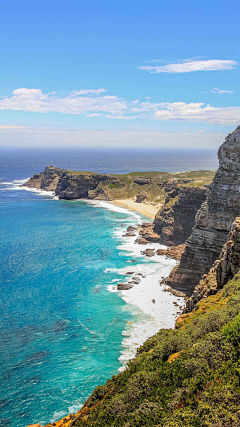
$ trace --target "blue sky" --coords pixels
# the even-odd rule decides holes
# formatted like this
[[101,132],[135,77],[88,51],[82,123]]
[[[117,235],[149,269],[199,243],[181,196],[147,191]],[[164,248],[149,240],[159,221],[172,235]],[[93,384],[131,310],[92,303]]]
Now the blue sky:
[[104,145],[104,138],[115,146],[141,145],[164,146],[173,145],[185,147],[191,145],[191,134],[196,144],[202,144],[204,149],[211,144],[209,134],[213,134],[212,149],[224,135],[232,131],[240,122],[239,84],[240,80],[239,26],[238,19],[239,3],[235,1],[202,1],[176,0],[162,1],[144,0],[140,2],[133,0],[71,1],[1,0],[0,32],[1,59],[0,110],[0,145],[34,144],[34,134],[36,145],[56,145],[58,139],[60,145]]

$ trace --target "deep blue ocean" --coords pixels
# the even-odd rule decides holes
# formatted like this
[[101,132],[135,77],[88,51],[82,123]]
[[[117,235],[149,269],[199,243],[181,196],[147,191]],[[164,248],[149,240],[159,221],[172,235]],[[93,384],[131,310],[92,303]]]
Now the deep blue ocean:
[[[88,204],[82,201],[74,202],[59,201],[18,188],[19,181],[41,171],[49,164],[67,169],[114,173],[126,173],[132,171],[171,171],[209,169],[217,169],[216,152],[151,150],[59,150],[0,149],[0,284],[1,290],[0,313],[0,368],[1,372],[0,391],[0,427],[22,427],[35,422],[42,424],[59,419],[68,413],[77,411],[94,388],[118,372],[121,365],[118,359],[121,351],[122,334],[127,322],[134,321],[135,314],[117,293],[109,292],[107,288],[116,278],[109,268],[124,268],[130,259],[129,254],[118,251],[119,241],[113,232],[118,228],[134,224],[147,218],[122,210],[118,212]],[[148,262],[144,258],[138,262]]]

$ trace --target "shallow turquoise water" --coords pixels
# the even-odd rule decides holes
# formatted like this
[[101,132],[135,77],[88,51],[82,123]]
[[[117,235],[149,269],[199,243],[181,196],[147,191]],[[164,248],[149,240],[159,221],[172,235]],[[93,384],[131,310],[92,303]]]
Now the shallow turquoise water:
[[[117,293],[108,292],[107,287],[116,277],[114,270],[128,266],[129,254],[118,249],[119,241],[114,233],[116,228],[124,228],[141,218],[124,211],[116,212],[79,202],[57,201],[22,190],[13,190],[15,185],[5,183],[25,178],[44,169],[47,164],[78,170],[89,170],[101,172],[124,173],[132,171],[160,170],[165,171],[209,169],[216,168],[216,153],[180,152],[157,150],[94,151],[24,150],[0,150],[0,286],[1,290],[0,311],[0,427],[23,427],[30,423],[38,422],[42,424],[59,419],[66,414],[77,410],[95,387],[116,373],[121,365],[118,359],[121,351],[122,333],[128,321],[137,320],[136,308],[125,303]],[[138,258],[138,263],[152,262],[143,258]]]
[[34,422],[44,423],[58,419],[67,413],[76,411],[96,386],[103,383],[116,372],[121,365],[118,359],[121,349],[122,333],[127,321],[131,320],[131,312],[118,294],[108,292],[107,287],[115,277],[112,272],[104,273],[105,268],[121,268],[126,266],[127,255],[117,249],[119,242],[113,235],[115,227],[124,227],[137,221],[137,218],[127,213],[114,212],[80,202],[57,201],[41,197],[25,191],[6,191],[8,186],[2,187],[0,210],[1,214],[0,246],[1,296],[0,314],[1,318],[1,366],[2,379],[0,383],[1,426],[22,427]]

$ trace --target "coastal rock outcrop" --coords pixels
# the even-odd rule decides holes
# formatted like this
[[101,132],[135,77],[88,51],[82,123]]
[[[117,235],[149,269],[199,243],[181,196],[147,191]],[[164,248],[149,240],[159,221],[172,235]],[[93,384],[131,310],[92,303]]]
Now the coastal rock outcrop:
[[55,191],[55,194],[61,199],[69,200],[82,198],[99,199],[109,200],[111,197],[108,193],[108,188],[102,188],[101,184],[106,182],[111,185],[116,186],[121,184],[119,178],[113,175],[92,173],[90,172],[75,172],[51,166],[47,166],[43,172],[35,175],[26,182],[24,186],[41,189],[49,191]]
[[160,242],[169,246],[184,244],[191,234],[195,221],[195,216],[198,210],[206,198],[207,191],[207,187],[192,187],[182,186],[178,184],[175,188],[167,193],[165,203],[158,212],[153,223],[153,231],[160,236]]
[[[170,182],[172,183],[165,183],[166,187],[165,188],[166,198],[164,203],[156,215],[153,223],[143,223],[139,232],[140,236],[144,239],[150,242],[159,243],[172,247],[181,246],[180,250],[182,253],[182,247],[191,234],[195,221],[195,217],[198,210],[206,198],[207,190],[206,186],[200,187],[196,186],[190,187],[177,183]],[[179,250],[178,252],[178,260],[179,258]]]
[[218,259],[222,249],[228,238],[228,234],[231,229],[232,223],[239,214],[240,208],[240,125],[232,134],[228,135],[225,141],[218,150],[219,168],[209,189],[206,201],[203,203],[196,216],[196,223],[191,235],[186,244],[186,247],[179,264],[165,281],[166,284],[185,293],[190,296],[204,274],[207,274],[214,263]]
[[168,258],[172,258],[178,260],[180,260],[181,256],[185,249],[185,245],[183,244],[181,245],[176,245],[169,247],[166,249],[158,249],[156,252],[157,255],[164,255]]
[[224,286],[230,280],[239,272],[240,268],[240,217],[237,217],[233,223],[227,241],[224,245],[219,259],[215,261],[213,266],[207,274],[205,274],[199,284],[196,286],[192,295],[186,302],[186,307],[185,311],[188,312],[192,311],[200,300],[214,294]]

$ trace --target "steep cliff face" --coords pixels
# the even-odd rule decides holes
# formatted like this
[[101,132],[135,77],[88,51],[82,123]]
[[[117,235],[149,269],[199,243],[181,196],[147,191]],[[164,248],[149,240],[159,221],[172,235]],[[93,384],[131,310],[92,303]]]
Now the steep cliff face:
[[206,200],[201,207],[196,216],[196,224],[188,241],[180,262],[179,266],[173,271],[165,282],[174,288],[182,291],[191,296],[191,294],[203,275],[208,273],[213,264],[219,257],[222,248],[227,240],[229,231],[231,230],[232,223],[239,214],[240,204],[240,126],[233,133],[229,135],[218,151],[219,166],[209,190]]
[[240,219],[239,217],[235,219],[232,225],[230,233],[229,233],[227,242],[223,246],[219,259],[215,261],[213,266],[207,274],[205,274],[200,282],[196,287],[193,292],[192,296],[186,301],[186,312],[192,311],[200,300],[214,294],[219,290],[223,288],[225,284],[235,276],[239,272],[240,268]]
[[191,235],[192,229],[195,223],[195,217],[198,210],[206,198],[207,188],[203,187],[193,187],[179,186],[179,185],[168,193],[164,204],[155,217],[153,231],[160,236],[160,242],[167,245],[179,245],[184,243],[189,237]]
[[74,173],[64,172],[58,182],[55,193],[60,199],[64,199],[68,200],[82,198],[87,198],[90,190],[94,190],[98,187],[99,183],[108,180],[108,176],[97,174],[78,174]]
[[104,190],[100,185],[106,182],[111,185],[119,185],[120,183],[119,179],[113,175],[79,172],[74,172],[58,168],[51,166],[47,166],[44,171],[39,174],[34,175],[25,185],[29,187],[43,189],[49,191],[55,191],[56,196],[60,199],[64,199],[68,200],[82,198],[86,198],[89,196],[89,192],[96,190],[90,198],[104,198],[106,201],[109,197],[107,190]]
[[174,250],[169,253],[177,253],[177,260],[184,249],[184,244],[191,234],[195,221],[195,217],[198,210],[206,198],[207,190],[207,186],[200,187],[196,186],[192,187],[188,187],[179,183],[165,182],[165,192],[166,196],[165,201],[161,208],[158,212],[152,224],[146,223],[142,225],[142,229],[138,232],[143,238],[150,242],[154,242],[163,244],[169,246]]
[[63,174],[63,170],[59,168],[51,166],[47,166],[44,171],[38,174],[33,175],[33,177],[28,180],[24,185],[29,187],[32,188],[36,188],[45,190],[50,191],[55,191],[59,180],[62,176]]

